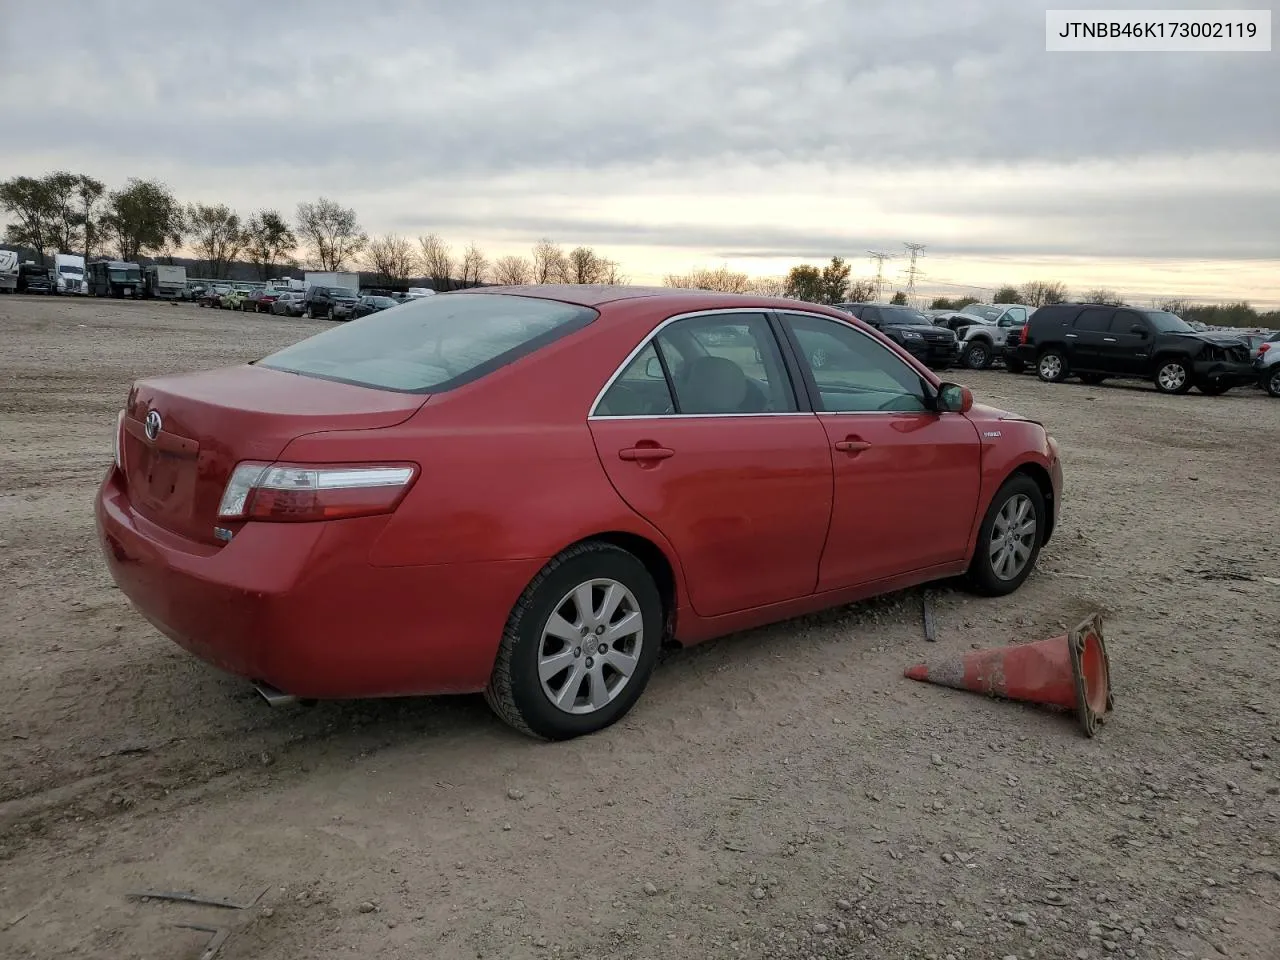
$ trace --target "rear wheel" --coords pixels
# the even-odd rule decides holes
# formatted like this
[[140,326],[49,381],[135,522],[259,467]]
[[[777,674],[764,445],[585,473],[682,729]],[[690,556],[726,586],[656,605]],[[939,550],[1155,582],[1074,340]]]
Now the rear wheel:
[[588,542],[571,548],[549,562],[521,595],[508,619],[485,697],[497,716],[521,732],[544,739],[563,740],[595,732],[616,722],[629,711],[641,695],[655,667],[663,629],[663,609],[657,585],[639,558],[609,543]]
[[1158,363],[1155,381],[1156,386],[1159,391],[1168,394],[1184,394],[1192,388],[1192,373],[1190,361],[1184,358],[1164,358]]
[[1040,355],[1037,364],[1037,374],[1042,381],[1054,383],[1062,382],[1068,375],[1068,366],[1064,355],[1058,348],[1050,348]]
[[1034,567],[1042,544],[1046,525],[1046,510],[1043,494],[1034,480],[1024,474],[1016,474],[1005,482],[992,500],[982,524],[967,576],[970,585],[976,592],[989,596],[1001,596],[1014,592],[1025,581]]

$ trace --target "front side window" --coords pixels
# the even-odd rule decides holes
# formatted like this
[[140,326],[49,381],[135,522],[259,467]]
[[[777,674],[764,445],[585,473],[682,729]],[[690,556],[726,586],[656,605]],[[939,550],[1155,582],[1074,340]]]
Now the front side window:
[[833,320],[803,314],[785,314],[784,318],[800,349],[800,361],[807,366],[817,388],[819,407],[826,412],[924,412],[930,410],[923,383],[918,373],[886,347],[862,332]]
[[445,390],[482,376],[561,336],[585,326],[599,315],[594,309],[537,298],[486,294],[457,294],[426,298],[408,303],[402,309],[379,311],[323,332],[263,358],[258,365],[266,368],[386,390],[424,393]]

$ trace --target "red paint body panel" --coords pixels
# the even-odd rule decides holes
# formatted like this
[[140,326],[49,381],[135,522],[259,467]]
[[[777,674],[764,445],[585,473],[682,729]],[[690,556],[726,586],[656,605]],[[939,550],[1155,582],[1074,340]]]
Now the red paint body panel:
[[363,559],[387,518],[376,517],[321,524],[246,524],[230,544],[215,550],[183,541],[134,511],[114,467],[103,483],[97,505],[97,525],[110,572],[124,594],[161,632],[195,655],[229,673],[261,681],[298,696],[328,698],[478,691],[486,684],[508,612],[544,561],[536,560],[376,569]]
[[[711,617],[812,594],[818,578],[818,566],[831,515],[832,493],[831,461],[826,436],[814,415],[595,421],[590,424],[603,465],[617,492],[633,509],[665,534],[683,563],[691,606],[699,616]],[[662,446],[674,452],[668,459],[650,462],[621,460],[619,451],[645,444]]]
[[[831,443],[835,469],[835,499],[829,538],[822,557],[818,591],[840,589],[896,576],[904,572],[967,559],[981,480],[981,456],[977,430],[969,420],[960,415],[927,413],[833,414],[819,416]],[[850,439],[870,443],[866,449],[850,452],[835,449],[833,444]]]
[[[982,514],[999,484],[1020,464],[1043,467],[1060,503],[1061,467],[1043,429],[976,406],[967,415],[787,416],[631,421],[586,420],[601,386],[656,325],[675,314],[717,308],[797,309],[794,301],[663,291],[541,287],[528,294],[596,305],[601,316],[583,328],[468,384],[432,396],[386,392],[247,366],[201,374],[140,381],[130,395],[123,448],[125,471],[110,470],[96,502],[99,536],[112,576],[143,615],[184,648],[223,669],[308,698],[474,692],[488,680],[505,621],[519,596],[549,558],[578,540],[608,533],[644,538],[665,557],[675,576],[675,637],[687,644],[964,571]],[[325,522],[234,524],[230,543],[213,536],[217,504],[234,464],[247,459],[315,464],[412,461],[421,472],[393,515]],[[675,452],[659,461],[621,460],[617,451],[649,438]],[[162,436],[149,442],[140,424],[152,405],[165,417]],[[852,431],[874,444],[854,457],[831,447]],[[805,304],[802,309],[869,329],[839,311]],[[895,353],[934,386],[939,378],[891,344]]]

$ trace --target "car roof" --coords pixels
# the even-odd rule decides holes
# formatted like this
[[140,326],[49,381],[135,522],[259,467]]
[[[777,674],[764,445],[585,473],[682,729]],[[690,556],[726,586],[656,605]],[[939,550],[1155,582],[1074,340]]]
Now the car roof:
[[592,307],[609,303],[646,299],[673,311],[724,308],[757,307],[761,309],[809,309],[841,318],[841,313],[828,306],[787,298],[748,294],[735,294],[704,290],[654,286],[551,284],[532,285],[475,287],[449,292],[442,295],[507,295],[533,297]]

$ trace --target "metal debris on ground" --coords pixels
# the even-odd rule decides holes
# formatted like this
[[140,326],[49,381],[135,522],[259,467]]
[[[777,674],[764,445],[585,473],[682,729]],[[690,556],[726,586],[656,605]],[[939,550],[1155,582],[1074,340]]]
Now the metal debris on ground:
[[929,595],[926,592],[922,597],[922,611],[925,639],[929,642],[936,642],[937,638],[936,624],[934,614],[932,602]]
[[247,909],[255,905],[267,893],[269,886],[263,888],[249,903],[238,903],[223,899],[207,897],[195,893],[176,891],[172,892],[160,891],[146,891],[131,893],[129,897],[135,899],[175,901],[226,909],[239,910]]
[[174,923],[174,927],[210,933],[211,935],[200,955],[199,960],[211,960],[221,948],[230,935],[230,930],[226,928],[220,928],[194,923]]

